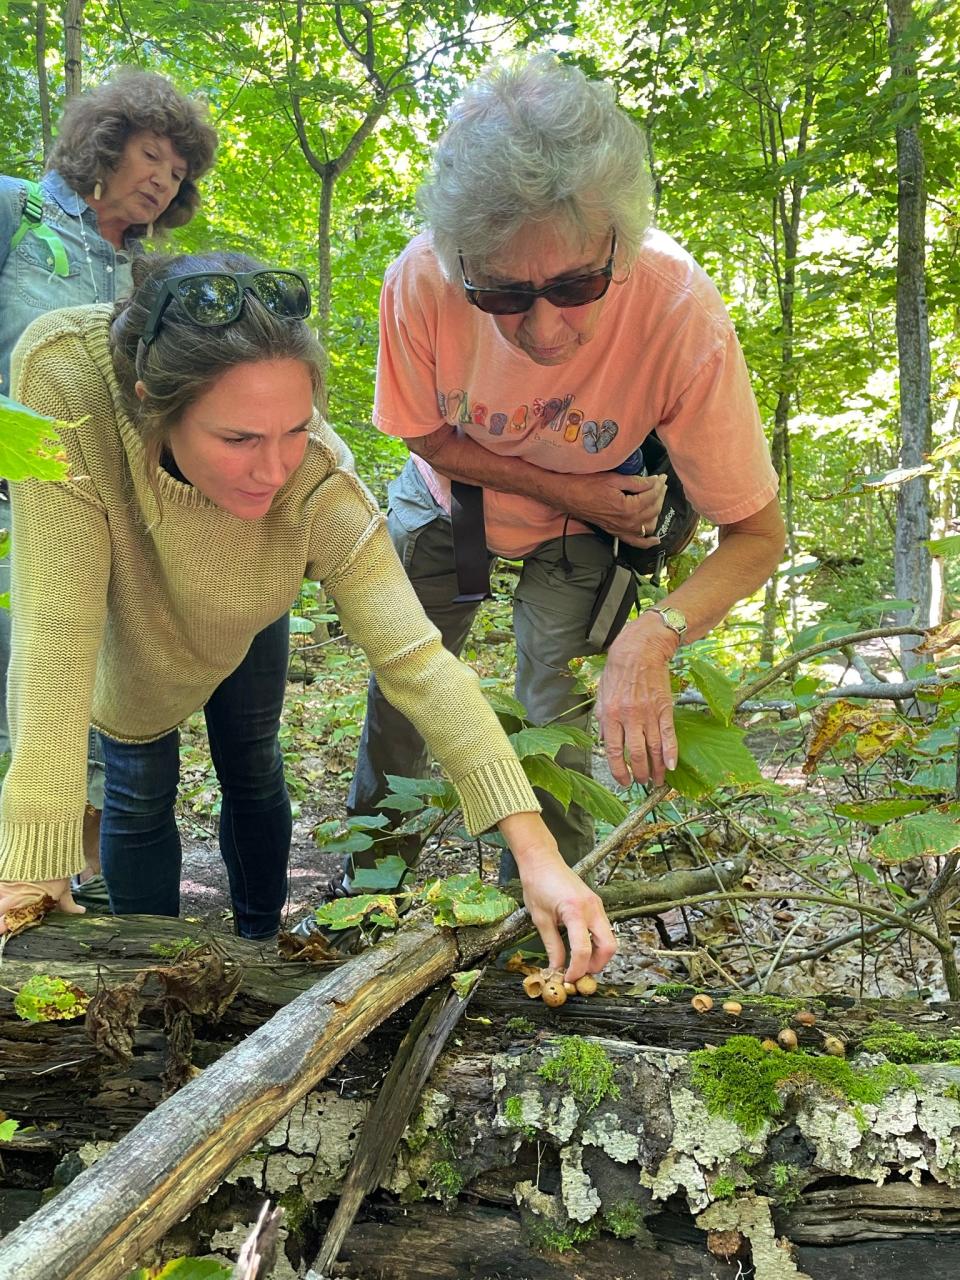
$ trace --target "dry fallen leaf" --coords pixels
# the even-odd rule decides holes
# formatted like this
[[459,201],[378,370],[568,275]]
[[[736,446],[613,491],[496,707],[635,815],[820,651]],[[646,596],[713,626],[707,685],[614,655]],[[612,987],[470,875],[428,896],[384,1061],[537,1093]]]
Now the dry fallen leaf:
[[281,931],[278,940],[278,952],[282,959],[305,962],[317,965],[332,966],[340,964],[348,957],[331,946],[321,934],[317,933],[308,937],[287,932]]
[[4,913],[7,937],[12,937],[40,923],[46,915],[56,909],[58,903],[46,893],[42,898],[19,907],[8,910]]

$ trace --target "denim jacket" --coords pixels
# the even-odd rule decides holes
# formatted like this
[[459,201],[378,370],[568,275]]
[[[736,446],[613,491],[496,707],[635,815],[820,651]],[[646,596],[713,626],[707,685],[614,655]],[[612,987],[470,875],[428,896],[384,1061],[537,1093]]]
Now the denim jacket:
[[0,175],[0,393],[9,395],[10,358],[14,345],[28,324],[45,312],[64,307],[111,301],[131,291],[130,261],[142,251],[139,241],[131,237],[121,252],[100,236],[96,214],[57,172],[49,172],[39,181],[43,194],[43,223],[57,232],[67,253],[68,273],[66,277],[55,275],[52,250],[30,230],[11,252],[10,243],[22,219],[24,203],[24,180]]

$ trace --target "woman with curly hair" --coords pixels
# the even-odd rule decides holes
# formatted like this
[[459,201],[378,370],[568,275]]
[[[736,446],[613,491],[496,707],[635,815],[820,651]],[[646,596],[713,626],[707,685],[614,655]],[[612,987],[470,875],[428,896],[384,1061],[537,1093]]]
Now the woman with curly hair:
[[9,393],[9,356],[23,329],[41,313],[66,306],[113,302],[131,291],[131,260],[142,252],[141,240],[187,223],[199,207],[198,179],[212,166],[218,138],[201,103],[180,93],[161,75],[136,69],[124,69],[109,81],[68,102],[43,178],[35,185],[16,177],[0,176],[0,392]]
[[[189,222],[199,206],[198,180],[214,163],[217,139],[203,104],[180,93],[164,76],[130,67],[67,103],[43,178],[37,183],[0,175],[0,394],[9,394],[11,351],[24,329],[40,315],[57,308],[113,302],[131,294],[131,262],[143,252],[142,240]],[[87,842],[88,862],[95,871],[102,774],[96,743],[92,741]],[[9,612],[0,608],[0,753],[9,749],[5,690],[10,648]],[[9,560],[0,560],[0,591],[9,587]],[[0,526],[10,527],[4,504],[0,505]]]

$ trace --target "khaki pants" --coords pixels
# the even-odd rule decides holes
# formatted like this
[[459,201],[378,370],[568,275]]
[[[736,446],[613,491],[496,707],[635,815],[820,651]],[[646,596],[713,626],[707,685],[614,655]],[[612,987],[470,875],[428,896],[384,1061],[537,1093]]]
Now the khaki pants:
[[[568,664],[572,658],[598,652],[586,639],[591,609],[612,559],[611,547],[589,534],[547,541],[524,558],[512,605],[517,654],[515,693],[533,724],[565,723],[588,729],[592,709],[576,689]],[[412,460],[390,487],[388,522],[394,544],[427,615],[440,630],[445,647],[459,656],[479,606],[453,602],[458,593],[450,519],[434,501]],[[372,677],[357,765],[348,800],[349,812],[370,815],[387,792],[386,774],[423,777],[429,764],[425,743],[409,721],[391,706]],[[572,865],[590,851],[594,844],[593,819],[577,804],[566,808],[554,797],[538,789],[546,820],[566,861]],[[557,756],[558,763],[586,774],[590,773],[590,750],[566,745]],[[501,883],[516,875],[514,860],[506,853],[501,862]],[[353,857],[356,865],[373,865],[377,848]],[[401,850],[412,864],[418,851],[414,847]]]

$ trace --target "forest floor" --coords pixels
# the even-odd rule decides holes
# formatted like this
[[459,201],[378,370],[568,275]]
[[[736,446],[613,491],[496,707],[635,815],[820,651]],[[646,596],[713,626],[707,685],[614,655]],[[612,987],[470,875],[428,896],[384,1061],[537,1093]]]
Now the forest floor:
[[[860,939],[803,959],[858,923],[855,916],[796,900],[795,893],[829,890],[891,909],[922,891],[938,868],[934,863],[878,873],[867,864],[864,852],[816,815],[832,789],[842,800],[850,779],[803,775],[804,735],[795,728],[783,734],[767,716],[749,730],[747,740],[765,775],[786,788],[782,800],[767,801],[763,828],[759,830],[748,801],[711,812],[654,815],[676,823],[658,855],[626,858],[618,867],[617,876],[650,878],[668,869],[748,852],[751,859],[745,886],[773,895],[763,902],[707,904],[616,925],[621,950],[604,974],[609,981],[646,988],[680,980],[714,988],[748,987],[782,995],[830,994],[945,999],[946,990],[936,951],[914,933],[893,931],[865,945]],[[282,740],[295,814],[286,923],[289,928],[319,904],[322,890],[339,869],[342,856],[318,850],[311,835],[318,822],[342,818],[365,705],[366,667],[361,653],[339,640],[314,645],[307,635],[292,662]],[[230,927],[229,894],[216,836],[217,788],[206,747],[202,717],[195,717],[184,731],[180,823],[184,846],[181,914]],[[419,864],[418,879],[476,869],[479,861],[486,878],[496,879],[497,849],[445,838],[429,844]],[[467,656],[483,678],[504,677],[512,662],[511,638],[492,616]],[[612,785],[601,753],[595,759],[595,776]],[[838,682],[858,674],[839,663],[832,673]],[[773,972],[773,964],[785,952],[796,959]],[[627,806],[643,797],[620,793]]]

